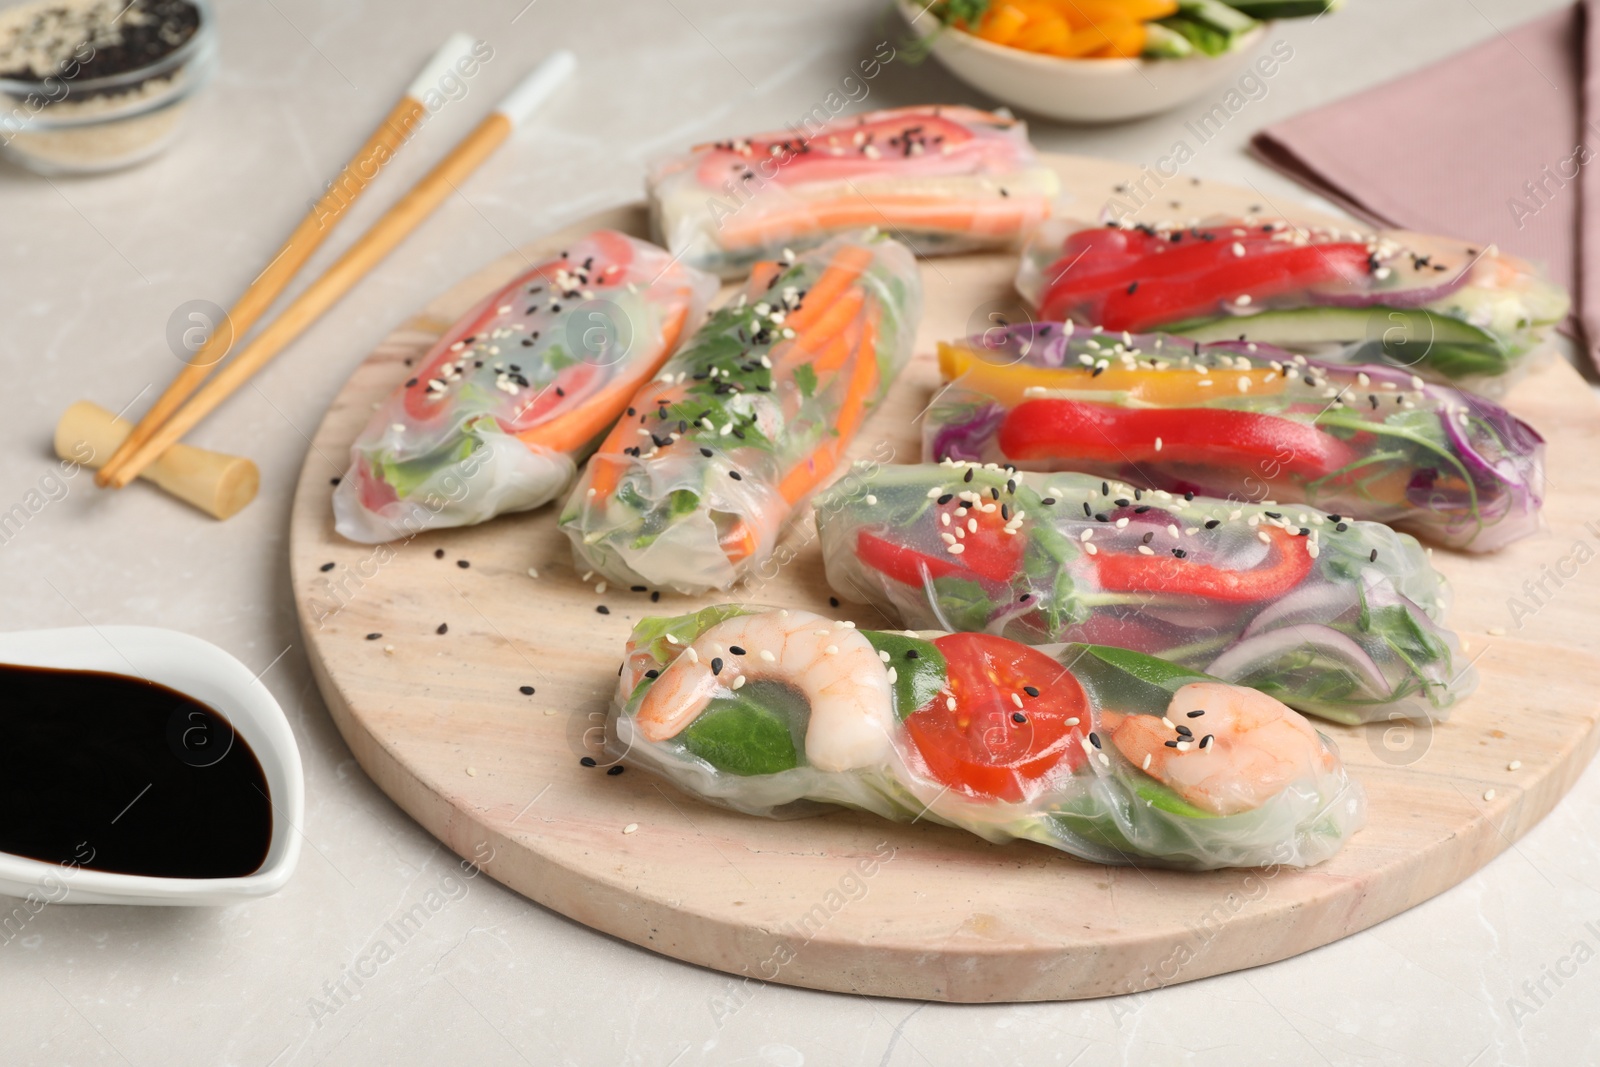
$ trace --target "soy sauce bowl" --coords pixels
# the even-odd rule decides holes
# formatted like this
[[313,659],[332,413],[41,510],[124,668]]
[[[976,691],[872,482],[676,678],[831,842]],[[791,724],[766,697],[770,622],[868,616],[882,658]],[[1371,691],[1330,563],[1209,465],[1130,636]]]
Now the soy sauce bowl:
[[303,769],[293,734],[280,706],[250,670],[227,652],[197,637],[164,629],[134,626],[102,626],[0,634],[0,664],[69,671],[93,671],[146,680],[190,696],[219,714],[257,757],[266,783],[272,826],[265,858],[252,873],[236,877],[188,878],[126,874],[65,863],[52,863],[0,851],[0,893],[48,903],[217,906],[238,903],[271,894],[284,887],[297,865],[301,847],[299,827],[304,817]]

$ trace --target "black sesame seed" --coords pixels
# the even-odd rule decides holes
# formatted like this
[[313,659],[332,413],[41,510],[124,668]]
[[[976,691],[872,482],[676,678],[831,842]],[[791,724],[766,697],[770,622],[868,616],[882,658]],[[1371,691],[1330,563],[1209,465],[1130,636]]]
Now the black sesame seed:
[[1220,525],[1220,520],[1213,519],[1205,522],[1204,524],[1204,528],[1209,529],[1213,529]]
[[1269,511],[1263,513],[1268,517],[1275,519],[1282,519],[1282,514],[1280,513]]
[[336,476],[330,479],[330,485],[337,487],[341,482],[341,478]]
[[963,481],[969,483],[973,480],[975,469],[970,467],[966,471],[963,477]]
[[1196,494],[1192,491],[1189,491],[1184,494],[1185,501],[1192,502]]
[[596,608],[596,612],[603,615],[609,615],[610,611],[608,607],[604,605],[598,605]]
[[905,658],[915,660],[920,658],[920,653],[914,649],[908,649],[905,654]]
[[728,473],[730,478],[734,480],[742,480],[742,475],[737,471],[730,470]]
[[585,756],[580,758],[580,763],[582,766],[591,768],[597,766],[597,762],[593,757]]
[[650,669],[645,672],[644,677],[651,679],[657,678],[659,675],[659,671],[655,669]]
[[1131,502],[1126,498],[1117,498],[1114,502],[1117,507],[1128,507]]
[[606,772],[608,776],[616,776],[624,773],[625,767],[619,764],[608,768]]
[[1056,503],[1056,499],[1052,497],[1046,497],[1041,500],[1042,504],[1046,506],[1054,505]]
[[937,498],[936,503],[940,505],[944,505],[950,503],[953,498],[953,494],[946,493]]
[[837,608],[840,606],[840,602],[837,597],[830,596],[829,601],[831,607]]
[[1027,719],[1026,715],[1019,711],[1020,712],[1014,712],[1011,717],[1013,722],[1018,724],[1022,724],[1026,723]]
[[382,632],[373,632],[368,634],[367,634],[365,639],[371,641],[380,639],[382,636]]
[[1172,748],[1176,748],[1178,744],[1177,740],[1168,740],[1164,742],[1166,747]]
[[1179,548],[1173,548],[1172,553],[1176,558],[1181,559],[1185,558],[1187,554],[1186,550]]
[[719,675],[723,667],[723,661],[720,657],[712,658],[711,665],[712,672],[714,676]]
[[1086,517],[1092,516],[1092,511],[1089,504],[1086,500],[1083,504],[1083,509]]
[[991,487],[990,491],[992,499],[996,501],[1000,500],[1000,493],[998,487]]
[[1205,748],[1209,748],[1214,739],[1214,735],[1207,734],[1203,737],[1200,743],[1199,747],[1203,749]]
[[328,572],[335,568],[335,562],[327,562],[320,566],[319,570],[323,572]]
[[660,596],[660,591],[653,591],[651,594],[651,602],[659,602]]
[[440,559],[444,558],[445,554],[445,550],[442,548],[440,548],[435,550],[433,554],[436,559]]
[[1150,544],[1154,536],[1154,531],[1148,531],[1141,537],[1141,544],[1147,545]]
[[1377,549],[1373,549],[1369,556],[1369,562],[1374,562],[1375,564],[1378,554]]
[[1135,514],[1143,514],[1151,510],[1151,506],[1147,505],[1141,505],[1133,509]]
[[1091,732],[1088,736],[1090,743],[1097,749],[1102,748],[1100,740],[1096,732]]
[[1108,482],[1102,481],[1101,490],[1103,496],[1110,497],[1110,490]]
[[1031,697],[1038,697],[1040,693],[1039,688],[1029,685],[1027,685],[1022,688],[1026,694]]
[[457,560],[457,567],[463,569],[468,569],[471,565],[469,561],[464,559]]
[[746,655],[746,651],[742,646],[733,645],[729,647],[730,653],[741,656]]
[[443,635],[448,632],[448,623],[441,623],[436,629],[436,634]]
[[700,451],[703,457],[710,458],[713,456],[712,450],[708,448],[702,447]]
[[645,592],[647,589],[647,587],[642,585],[635,585],[630,587],[630,591],[635,592]]
[[1346,532],[1348,529],[1348,524],[1340,521],[1335,527],[1336,532]]
[[1202,709],[1191,711],[1186,713],[1186,717],[1193,718],[1203,716],[1206,712]]
[[1192,738],[1192,732],[1189,727],[1182,725],[1177,725],[1175,728],[1176,732],[1182,737],[1187,738]]
[[1096,521],[1104,523],[1110,521],[1109,517],[1103,513],[1097,513],[1093,516]]

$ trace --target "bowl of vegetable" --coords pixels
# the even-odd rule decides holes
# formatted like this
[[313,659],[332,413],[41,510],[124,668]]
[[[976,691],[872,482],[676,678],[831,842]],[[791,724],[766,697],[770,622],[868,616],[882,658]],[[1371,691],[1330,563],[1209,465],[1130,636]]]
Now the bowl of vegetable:
[[1081,122],[1111,122],[1164,112],[1200,97],[1239,74],[1266,33],[1269,19],[1322,14],[1340,5],[1338,0],[1073,0],[898,0],[903,16],[929,52],[958,77],[1007,104],[1051,118]]

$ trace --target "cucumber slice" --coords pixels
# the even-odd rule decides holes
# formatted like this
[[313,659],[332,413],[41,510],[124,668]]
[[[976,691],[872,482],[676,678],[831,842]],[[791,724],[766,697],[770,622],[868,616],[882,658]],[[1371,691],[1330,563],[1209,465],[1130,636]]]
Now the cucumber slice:
[[1191,340],[1203,342],[1235,340],[1242,335],[1248,340],[1291,348],[1322,344],[1362,344],[1360,354],[1349,353],[1350,360],[1377,359],[1399,366],[1430,370],[1437,376],[1453,380],[1480,375],[1505,374],[1513,358],[1495,335],[1456,318],[1419,309],[1400,309],[1376,306],[1368,308],[1309,308],[1268,311],[1246,316],[1229,316],[1172,324],[1167,331]]
[[1261,20],[1314,16],[1334,11],[1342,6],[1342,0],[1230,0],[1230,6],[1251,17]]
[[1234,7],[1216,0],[1178,0],[1179,15],[1186,16],[1211,26],[1232,38],[1245,34],[1257,25],[1255,20]]
[[1184,58],[1194,54],[1195,46],[1188,38],[1174,29],[1158,22],[1151,22],[1146,24],[1147,35],[1143,55],[1152,58]]

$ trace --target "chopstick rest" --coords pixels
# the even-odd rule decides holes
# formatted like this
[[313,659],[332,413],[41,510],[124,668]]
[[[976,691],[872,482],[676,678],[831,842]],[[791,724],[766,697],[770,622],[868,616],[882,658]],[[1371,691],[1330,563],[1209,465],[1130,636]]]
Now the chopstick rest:
[[[256,496],[259,485],[259,470],[250,459],[181,444],[174,444],[140,472],[140,476],[187,503],[220,520],[228,519],[249,504]],[[101,467],[133,430],[133,425],[90,401],[80,401],[65,410],[55,429],[54,448],[59,458],[79,462],[95,470]]]

